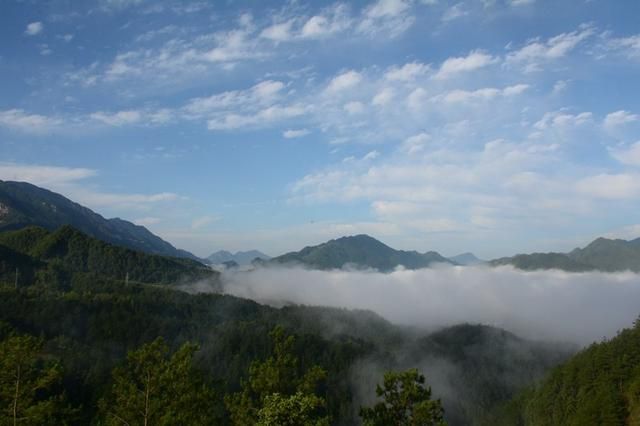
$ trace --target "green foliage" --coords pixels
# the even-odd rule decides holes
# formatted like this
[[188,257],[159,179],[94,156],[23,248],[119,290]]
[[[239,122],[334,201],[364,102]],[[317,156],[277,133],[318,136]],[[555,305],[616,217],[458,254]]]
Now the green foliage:
[[59,365],[53,362],[48,362],[42,357],[43,341],[34,337],[13,335],[0,342],[0,425],[55,425],[66,424],[71,418],[74,411],[65,405],[65,399],[59,388],[62,376]]
[[265,425],[321,425],[328,424],[328,419],[322,412],[326,401],[316,394],[318,387],[326,378],[326,371],[315,365],[301,375],[300,363],[294,352],[295,336],[286,336],[283,327],[276,327],[270,334],[274,346],[272,355],[263,361],[254,361],[249,368],[249,377],[242,391],[226,397],[225,401],[233,422],[236,426]]
[[100,401],[99,405],[107,425],[175,425],[179,424],[192,425],[208,425],[214,422],[215,416],[212,411],[213,393],[202,381],[192,366],[192,357],[198,346],[186,343],[173,355],[169,357],[169,349],[163,339],[159,338],[128,354],[126,363],[113,371],[113,383],[107,396]]
[[367,235],[355,235],[357,236],[344,237],[326,242],[317,246],[307,247],[298,252],[293,252],[274,258],[270,262],[283,264],[290,263],[296,263],[320,269],[336,269],[351,264],[361,267],[375,268],[381,271],[389,271],[400,265],[410,269],[417,269],[426,267],[433,263],[439,262],[444,263],[452,263],[448,260],[435,252],[421,253],[410,251],[396,250]]
[[108,220],[88,209],[58,194],[25,182],[16,182],[0,181],[0,203],[5,211],[0,222],[0,231],[21,229],[30,226],[37,226],[50,230],[54,230],[65,225],[69,225],[92,237],[120,246],[128,247],[133,250],[173,257],[196,258],[192,254],[178,249],[150,232],[145,228],[117,218]]
[[382,388],[379,384],[376,389],[377,397],[383,399],[371,408],[362,408],[360,414],[365,426],[444,426],[444,412],[440,400],[431,400],[431,389],[425,386],[425,378],[415,368],[402,372],[385,372]]
[[193,260],[152,255],[109,244],[91,237],[69,226],[64,226],[53,232],[32,227],[0,234],[0,241],[9,247],[3,248],[0,244],[0,281],[4,275],[6,282],[15,272],[15,267],[19,268],[23,284],[36,282],[46,284],[51,288],[68,289],[70,277],[73,273],[86,272],[115,279],[124,279],[128,276],[131,281],[147,283],[177,283],[181,281],[191,281],[208,279],[215,283],[218,274],[201,264]]
[[562,253],[533,253],[531,254],[519,254],[512,257],[507,257],[494,260],[489,263],[494,266],[507,265],[512,265],[516,268],[523,270],[537,270],[556,269],[574,272],[581,272],[596,269],[592,266],[573,259],[569,255]]
[[599,237],[584,248],[578,248],[568,253],[545,253],[519,254],[515,256],[497,259],[490,262],[493,266],[502,265],[512,265],[519,269],[527,270],[548,269],[557,269],[574,272],[580,272],[592,270],[597,270],[611,272],[630,270],[636,272],[640,272],[640,239],[629,241],[619,239],[613,240]]
[[624,330],[611,340],[592,345],[552,371],[541,384],[516,398],[512,404],[504,409],[503,416],[519,420],[516,424],[541,426],[564,425],[572,426],[587,425],[638,425],[640,409],[640,323],[636,322],[634,328]]
[[274,393],[266,396],[263,402],[263,406],[258,412],[256,426],[328,426],[329,422],[327,417],[322,417],[318,418],[316,414],[324,405],[324,400],[316,395],[308,394],[299,391],[294,394],[289,396],[284,396],[278,393]]

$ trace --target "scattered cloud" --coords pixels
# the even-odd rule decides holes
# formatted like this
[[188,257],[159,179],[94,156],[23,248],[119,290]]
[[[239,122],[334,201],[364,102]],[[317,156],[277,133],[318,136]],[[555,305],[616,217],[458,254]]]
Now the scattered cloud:
[[401,67],[392,66],[385,74],[385,78],[392,81],[403,81],[405,82],[413,80],[417,77],[425,75],[430,69],[430,65],[417,62],[411,62],[405,64]]
[[469,15],[469,11],[464,8],[464,3],[456,3],[445,10],[445,11],[442,17],[442,21],[446,23],[460,18]]
[[77,168],[28,164],[12,163],[0,162],[0,180],[17,181],[28,182],[36,185],[53,186],[72,183],[92,177],[97,176],[98,172],[96,170],[87,168]]
[[459,73],[473,71],[498,62],[498,58],[494,57],[483,51],[478,50],[470,52],[466,57],[453,57],[449,58],[442,63],[439,70],[435,76],[438,79],[444,79],[449,78]]
[[61,118],[28,113],[21,109],[12,109],[10,110],[0,111],[0,127],[4,127],[12,130],[30,134],[45,134],[53,132],[60,129],[63,126],[64,122]]
[[326,89],[326,92],[332,94],[339,93],[355,86],[362,80],[362,75],[358,72],[353,70],[349,70],[342,73],[334,77],[329,83]]
[[608,128],[612,128],[640,120],[640,116],[629,112],[624,110],[620,110],[607,114],[604,120],[604,126]]
[[283,137],[288,139],[297,138],[303,137],[311,133],[308,129],[289,129],[283,132]]
[[219,220],[219,218],[214,216],[202,216],[204,217],[200,217],[193,220],[191,225],[191,229],[195,230],[199,230],[205,228],[212,223],[218,220]]
[[43,31],[44,27],[42,23],[42,22],[37,21],[39,22],[33,22],[28,24],[25,30],[24,34],[28,36],[34,36],[39,34]]
[[628,146],[622,147],[617,147],[610,150],[610,154],[618,161],[623,164],[638,167],[640,167],[640,141],[635,143]]
[[538,38],[531,40],[521,48],[509,53],[506,58],[506,63],[514,65],[524,65],[526,71],[539,71],[542,62],[562,58],[595,33],[595,29],[589,25],[582,25],[579,30],[554,36],[545,41]]

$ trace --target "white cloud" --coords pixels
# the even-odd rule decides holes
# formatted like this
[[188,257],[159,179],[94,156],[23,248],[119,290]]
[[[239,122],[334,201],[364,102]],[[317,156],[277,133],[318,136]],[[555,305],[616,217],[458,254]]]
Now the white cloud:
[[441,99],[447,103],[464,103],[475,100],[479,100],[483,101],[490,100],[500,95],[501,91],[495,88],[484,88],[473,91],[459,90],[459,89],[446,93],[444,96],[436,98],[439,100]]
[[629,112],[624,110],[620,110],[607,114],[604,120],[604,126],[610,128],[616,127],[622,125],[640,120],[640,116]]
[[304,115],[307,109],[302,105],[297,104],[288,106],[274,105],[260,110],[253,114],[242,114],[232,113],[224,114],[218,117],[207,120],[207,126],[209,130],[230,130],[252,126],[262,126],[271,124],[280,121]]
[[415,18],[410,14],[411,8],[411,3],[407,0],[378,0],[363,11],[363,16],[357,28],[359,32],[370,35],[383,34],[388,37],[396,37],[408,30],[413,25]]
[[155,204],[175,201],[179,199],[179,195],[170,192],[166,192],[151,194],[138,194],[108,193],[96,191],[90,191],[80,188],[74,188],[68,190],[74,200],[93,208],[113,208],[139,210]]
[[283,137],[287,138],[287,139],[304,137],[305,136],[311,133],[308,129],[289,129],[283,132]]
[[351,115],[359,114],[363,112],[364,110],[364,106],[361,102],[355,101],[354,101],[346,103],[343,107],[345,111]]
[[420,109],[427,98],[427,91],[419,86],[411,92],[407,97],[407,106],[409,110],[416,111],[420,110]]
[[466,57],[453,57],[449,58],[443,62],[438,72],[434,77],[438,79],[444,79],[449,78],[456,74],[463,72],[467,72],[479,69],[495,63],[499,60],[499,59],[479,50],[470,52]]
[[375,150],[368,153],[364,156],[362,160],[365,161],[370,161],[375,159],[379,157],[380,155],[381,154],[377,151]]
[[285,301],[296,304],[370,310],[397,324],[436,328],[463,323],[482,323],[504,328],[528,339],[567,341],[587,345],[604,337],[613,338],[621,328],[628,327],[637,317],[637,301],[640,297],[640,280],[637,274],[629,273],[608,274],[604,273],[569,273],[556,270],[525,272],[508,267],[461,267],[441,266],[419,270],[398,270],[387,274],[368,271],[349,271],[345,270],[321,271],[298,268],[261,268],[252,272],[230,273],[223,275],[224,292],[237,296],[278,305]]
[[83,168],[76,168],[52,166],[13,163],[0,163],[0,180],[23,181],[38,185],[59,185],[71,183],[89,178],[97,175],[97,171],[93,169]]
[[329,93],[335,94],[351,88],[357,85],[362,79],[362,75],[358,72],[353,70],[349,70],[338,75],[331,80],[326,89],[326,92]]
[[300,34],[300,38],[314,39],[326,37],[346,30],[351,24],[351,20],[348,16],[347,11],[347,6],[343,4],[336,4],[319,15],[315,15],[309,18],[302,27]]
[[418,153],[423,152],[425,148],[427,143],[431,138],[429,134],[423,132],[409,137],[403,142],[401,149],[408,154],[411,155]]
[[185,105],[184,109],[190,116],[199,117],[222,110],[234,110],[268,105],[278,99],[282,90],[286,86],[281,81],[267,80],[259,83],[246,90],[241,90],[227,91],[206,97],[196,98],[192,99]]
[[143,115],[140,111],[134,110],[127,110],[110,113],[101,111],[90,114],[90,118],[97,121],[107,125],[117,127],[139,123],[143,119]]
[[385,74],[385,78],[392,81],[402,81],[407,82],[412,80],[427,73],[430,69],[430,65],[417,62],[411,62],[405,64],[401,67],[391,67]]
[[199,230],[204,228],[208,225],[218,220],[219,220],[219,218],[214,216],[204,216],[195,219],[192,221],[191,228],[193,230]]
[[44,134],[59,130],[61,129],[64,122],[61,118],[44,116],[37,114],[30,114],[20,109],[12,109],[10,110],[0,111],[0,127],[4,127],[13,130],[31,134]]
[[502,92],[504,96],[513,96],[522,94],[524,92],[529,89],[529,85],[527,84],[518,84],[504,88]]
[[373,98],[371,103],[375,106],[384,106],[391,102],[394,97],[394,93],[393,89],[389,88],[384,88],[377,93]]
[[601,174],[584,178],[577,183],[577,189],[583,194],[597,198],[608,199],[633,199],[640,196],[640,175],[634,174],[623,174]]
[[610,150],[610,154],[617,160],[621,163],[632,166],[640,167],[640,141],[639,141],[627,147],[618,147]]
[[292,26],[295,20],[288,20],[288,21],[276,24],[266,28],[261,32],[260,36],[277,42],[286,41],[290,40],[293,36],[292,31]]
[[615,38],[609,41],[609,48],[615,49],[620,51],[626,56],[631,59],[640,59],[640,34],[635,35],[623,38]]
[[568,85],[568,81],[566,80],[557,80],[553,87],[553,93],[556,94],[563,92],[567,87]]
[[526,71],[534,71],[539,70],[539,62],[552,60],[561,58],[565,56],[582,42],[594,34],[595,30],[591,26],[583,25],[580,30],[575,31],[568,33],[562,33],[545,41],[538,39],[531,40],[524,46],[516,51],[510,52],[507,56],[507,63],[516,64],[527,64]]
[[591,121],[593,116],[591,112],[583,112],[576,115],[568,113],[564,111],[556,111],[554,112],[548,112],[538,121],[534,124],[534,128],[541,130],[552,128],[558,128],[576,126],[582,125]]
[[464,3],[458,3],[446,9],[442,17],[442,22],[449,22],[454,20],[468,15],[470,13],[464,9]]
[[521,6],[534,4],[536,0],[510,0],[510,4],[513,6]]
[[24,34],[30,36],[34,36],[39,34],[43,31],[44,27],[42,23],[43,22],[33,22],[28,24],[25,30]]
[[148,226],[157,224],[163,221],[161,220],[163,219],[156,217],[143,217],[141,218],[135,219],[133,222],[138,225],[147,227]]

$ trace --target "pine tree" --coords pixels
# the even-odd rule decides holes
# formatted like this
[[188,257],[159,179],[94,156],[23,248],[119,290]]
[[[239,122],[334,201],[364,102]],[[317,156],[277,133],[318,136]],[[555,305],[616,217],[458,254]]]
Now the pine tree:
[[139,349],[128,354],[126,363],[113,371],[113,382],[110,393],[98,404],[107,424],[135,426],[190,424],[188,425],[208,425],[214,421],[211,411],[213,404],[212,392],[199,378],[192,366],[192,358],[198,346],[188,343],[184,344],[173,356],[169,356],[169,349],[161,337],[151,343],[144,345]]
[[431,389],[425,386],[425,378],[415,369],[410,369],[404,372],[385,372],[382,388],[379,384],[376,389],[376,395],[383,400],[369,408],[361,408],[360,414],[365,426],[441,426],[445,425],[443,418],[444,411],[439,400],[431,400]]
[[0,342],[0,425],[56,425],[65,424],[75,412],[65,404],[65,396],[59,392],[59,385],[62,375],[59,365],[53,362],[47,362],[42,355],[43,341],[31,336],[11,336]]

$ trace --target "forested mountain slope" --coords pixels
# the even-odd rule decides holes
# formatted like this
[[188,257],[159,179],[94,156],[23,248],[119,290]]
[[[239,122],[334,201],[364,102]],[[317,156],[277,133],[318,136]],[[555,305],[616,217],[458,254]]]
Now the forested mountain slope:
[[640,424],[640,322],[636,321],[632,328],[621,331],[616,337],[604,342],[593,344],[551,371],[539,385],[523,393],[504,409],[497,424],[512,425],[549,426],[562,425],[573,426],[592,425],[611,426]]
[[296,264],[318,269],[337,269],[349,265],[364,268],[372,268],[385,272],[392,270],[399,265],[409,269],[415,269],[424,268],[436,263],[442,263],[453,264],[450,260],[445,258],[436,252],[421,253],[414,251],[396,250],[367,235],[357,235],[338,238],[316,246],[305,247],[301,251],[288,253],[271,259],[270,263],[281,264]]
[[153,254],[198,259],[193,254],[176,248],[149,231],[146,228],[118,218],[107,219],[85,207],[49,190],[24,182],[0,181],[0,231],[20,229],[29,226],[39,226],[52,231],[64,225],[69,225],[93,237],[110,243]]
[[128,276],[129,280],[147,283],[159,283],[168,284],[208,278],[216,279],[218,274],[196,261],[183,258],[174,258],[150,254],[112,245],[91,237],[69,226],[64,226],[52,232],[38,227],[29,227],[19,230],[0,233],[0,244],[6,249],[1,258],[6,265],[14,265],[10,269],[18,268],[22,281],[35,275],[37,271],[41,271],[40,278],[52,284],[52,280],[59,283],[70,280],[71,274],[78,272],[95,274],[102,277],[124,280]]

